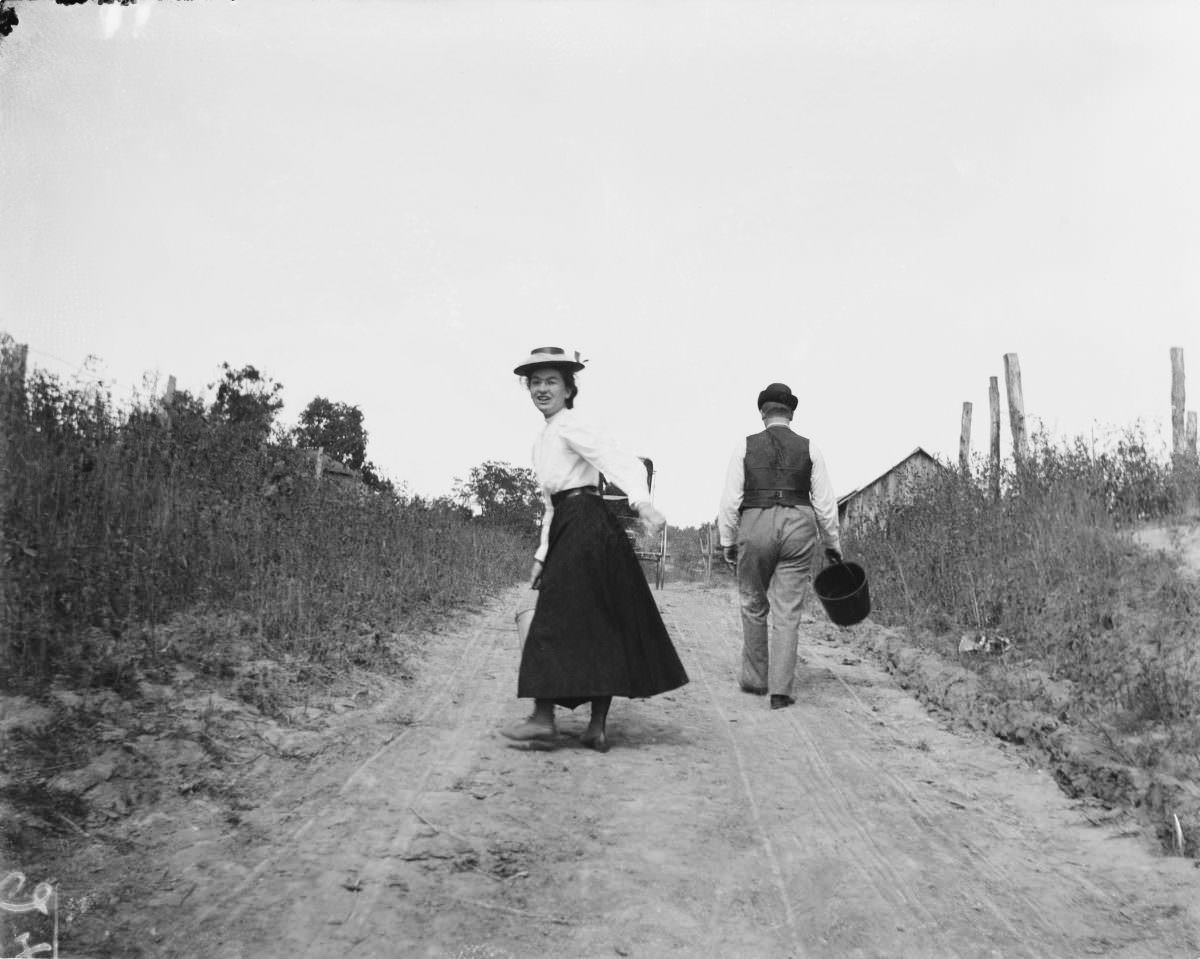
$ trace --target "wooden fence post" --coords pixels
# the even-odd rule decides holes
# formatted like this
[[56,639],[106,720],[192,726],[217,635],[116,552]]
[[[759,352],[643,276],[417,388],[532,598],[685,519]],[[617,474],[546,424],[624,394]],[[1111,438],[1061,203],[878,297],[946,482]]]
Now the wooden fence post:
[[176,390],[176,379],[174,375],[169,375],[164,392],[158,403],[157,417],[163,427],[168,428],[171,426],[171,408]]
[[[27,356],[27,346],[17,344],[6,334],[0,334],[0,515],[7,516],[14,506],[16,495],[13,467],[13,445],[26,411],[25,381]],[[6,662],[14,650],[13,641],[4,639],[10,632],[8,602],[0,602],[0,658]],[[11,583],[8,563],[4,562],[0,564],[0,601],[10,596]],[[8,559],[9,548],[4,524],[0,524],[0,555]]]
[[1184,352],[1182,348],[1172,346],[1170,353],[1172,374],[1171,387],[1171,410],[1173,453],[1178,454],[1185,452],[1186,429]]
[[1019,361],[1016,353],[1004,354],[1004,360],[1009,409],[1010,424],[1013,437],[1014,459],[1018,464],[1024,461],[1027,451],[1026,421]]
[[971,402],[963,402],[962,409],[959,454],[960,469],[965,473],[970,470],[970,443],[973,406]]
[[1000,493],[1000,455],[1001,421],[998,378],[994,376],[989,378],[990,432],[989,465],[989,479],[993,501],[998,501]]
[[23,344],[17,344],[5,334],[0,336],[0,427],[5,433],[15,426],[18,418],[24,414],[26,402],[25,384],[28,347]]
[[7,512],[12,491],[10,480],[12,449],[12,440],[26,411],[25,379],[28,347],[22,344],[16,344],[8,334],[0,334],[0,510]]
[[1183,348],[1173,347],[1170,351],[1172,375],[1171,387],[1172,461],[1177,508],[1184,514],[1189,516],[1196,513],[1198,496],[1197,483],[1200,478],[1200,466],[1197,462],[1196,451],[1196,413],[1186,411],[1186,392],[1184,354]]

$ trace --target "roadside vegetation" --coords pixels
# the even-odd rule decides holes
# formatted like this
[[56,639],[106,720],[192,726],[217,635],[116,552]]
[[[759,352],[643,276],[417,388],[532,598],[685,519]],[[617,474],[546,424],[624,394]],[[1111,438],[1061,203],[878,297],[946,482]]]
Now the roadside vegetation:
[[[1047,742],[1050,734],[1068,727],[1089,734],[1107,759],[1146,773],[1178,779],[1180,817],[1188,787],[1200,779],[1200,666],[1195,639],[1200,620],[1200,585],[1173,554],[1140,546],[1137,533],[1148,526],[1182,530],[1195,523],[1196,464],[1155,450],[1140,429],[1129,429],[1102,444],[1082,439],[1058,443],[1043,435],[1035,437],[1025,459],[999,476],[1001,495],[995,498],[986,463],[965,471],[947,466],[914,491],[911,499],[846,532],[847,553],[869,570],[873,619],[901,629],[905,643],[931,652],[974,673],[974,709],[1006,713],[992,727],[1006,738]],[[1082,794],[1099,785],[1084,775],[1060,774],[1067,790]],[[1102,795],[1140,804],[1139,785],[1131,781]],[[1196,845],[1169,821],[1171,845]]]
[[[365,457],[366,436],[357,409],[317,397],[291,431],[276,426],[279,387],[252,367],[226,368],[210,404],[182,390],[167,399],[119,408],[105,392],[34,371],[5,423],[8,467],[3,507],[4,590],[0,619],[3,682],[11,688],[35,689],[52,681],[129,693],[146,676],[166,675],[178,660],[221,675],[236,670],[238,660],[277,659],[336,669],[348,665],[402,665],[403,635],[515,581],[527,568],[535,531],[503,511],[478,516],[477,493],[491,504],[489,482],[506,476],[501,464],[460,484],[454,495],[431,500],[409,495],[378,475]],[[353,466],[357,477],[318,476],[317,447]]]
[[111,934],[111,920],[136,888],[148,896],[146,822],[204,822],[210,814],[232,830],[255,805],[264,783],[289,775],[328,746],[321,733],[328,723],[354,722],[355,710],[378,709],[382,724],[405,724],[404,681],[444,622],[527,574],[537,527],[513,502],[528,486],[526,473],[500,464],[483,464],[445,496],[425,500],[381,476],[367,457],[363,417],[355,407],[316,396],[291,429],[278,425],[281,387],[256,368],[223,366],[203,397],[171,388],[121,406],[98,384],[23,371],[22,353],[0,337],[0,756],[0,867],[34,877],[67,876],[66,895],[51,917],[3,930],[5,944],[22,931],[48,942],[52,929],[96,956],[130,955]]
[[367,457],[362,414],[355,407],[316,396],[290,429],[278,424],[281,386],[254,367],[223,367],[203,397],[169,387],[155,398],[120,405],[96,382],[64,380],[41,371],[23,375],[22,353],[0,337],[0,752],[0,862],[48,874],[77,846],[125,848],[120,824],[151,803],[188,803],[202,796],[236,822],[269,764],[311,755],[320,722],[393,696],[448,617],[468,611],[528,573],[541,508],[530,472],[492,461],[474,469],[445,496],[423,499],[382,476]]
[[[206,399],[183,390],[120,406],[103,389],[37,372],[1,392],[0,687],[42,711],[33,727],[4,733],[8,778],[0,781],[0,810],[53,810],[69,821],[94,814],[101,784],[52,774],[73,765],[88,768],[96,728],[112,743],[139,736],[198,746],[217,760],[231,749],[209,707],[226,696],[226,713],[290,725],[318,692],[360,673],[402,675],[437,624],[526,576],[541,505],[532,472],[500,462],[482,462],[444,496],[425,500],[384,478],[369,460],[362,414],[351,406],[316,396],[289,430],[277,424],[281,387],[255,368],[223,366]],[[897,628],[904,644],[970,673],[975,684],[965,708],[1004,716],[987,727],[1008,739],[1043,745],[1063,729],[1084,730],[1111,760],[1180,785],[1159,792],[1155,815],[1177,808],[1188,835],[1172,839],[1195,854],[1200,818],[1200,665],[1195,646],[1200,587],[1171,555],[1139,546],[1136,533],[1148,525],[1181,528],[1195,521],[1197,467],[1154,449],[1140,430],[1128,430],[1103,442],[1035,437],[1020,467],[1005,467],[996,497],[986,464],[944,470],[868,524],[845,531],[845,551],[869,571],[874,621]],[[708,527],[668,528],[667,578],[727,588],[731,581]],[[1145,782],[1104,789],[1076,770],[1059,776],[1070,791],[1133,803],[1145,801]],[[202,735],[188,726],[180,701],[200,709]],[[322,454],[347,467],[340,478],[316,468]]]

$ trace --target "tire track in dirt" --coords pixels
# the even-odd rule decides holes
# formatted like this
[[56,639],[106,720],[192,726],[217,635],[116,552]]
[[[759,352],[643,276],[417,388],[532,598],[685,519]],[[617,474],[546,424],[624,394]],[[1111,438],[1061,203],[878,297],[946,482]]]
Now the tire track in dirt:
[[[554,949],[579,956],[606,955],[637,942],[640,956],[775,955],[773,921],[758,851],[727,856],[723,845],[743,829],[727,753],[702,698],[668,695],[647,703],[620,701],[610,722],[614,750],[605,757],[577,747],[586,716],[562,715],[563,749],[546,754],[515,750],[494,734],[500,723],[517,717],[523,708],[514,697],[516,653],[504,601],[458,656],[454,679],[412,691],[424,701],[418,718],[432,720],[458,691],[463,706],[447,717],[452,733],[423,723],[353,767],[345,787],[308,805],[301,828],[275,834],[271,850],[244,880],[188,921],[172,944],[172,955],[290,956],[352,951],[354,955],[451,956],[451,944],[519,957],[549,954],[533,942],[554,941]],[[508,854],[518,878],[498,879],[487,871]],[[726,864],[726,874],[713,881],[707,853]],[[347,878],[363,888],[353,895],[340,887]],[[436,672],[445,665],[435,654],[427,665]],[[482,781],[485,802],[470,793]],[[445,841],[450,849],[420,849]]]
[[[756,791],[747,770],[745,756],[736,736],[729,732],[728,738],[743,793],[750,808],[753,828],[768,860],[772,876],[784,913],[791,949],[797,957],[805,955],[799,936],[791,899],[770,832],[764,826]],[[717,701],[702,654],[693,642],[688,646],[694,657],[691,661],[694,669],[699,675],[707,694],[718,717],[729,731],[731,725],[728,716]],[[673,621],[674,631],[681,638],[689,636],[686,628]]]
[[[347,774],[336,761],[311,780],[291,780],[262,803],[270,810],[299,803],[299,811],[280,815],[281,820],[298,814],[302,825],[274,838],[266,854],[235,886],[210,896],[207,905],[195,915],[170,943],[174,955],[187,956],[197,937],[206,944],[196,955],[211,955],[211,935],[205,926],[218,926],[216,937],[221,949],[239,949],[238,942],[221,942],[230,933],[245,937],[249,915],[262,909],[262,897],[251,893],[269,882],[274,885],[279,877],[299,872],[301,876],[284,889],[274,886],[279,901],[292,903],[295,911],[311,909],[314,898],[321,905],[348,897],[331,892],[330,883],[355,885],[360,862],[353,857],[335,867],[346,827],[367,794],[377,800],[380,774],[399,773],[417,784],[410,797],[419,795],[434,773],[445,767],[442,749],[413,748],[416,740],[429,736],[439,716],[448,715],[456,722],[438,736],[440,741],[460,744],[466,740],[464,728],[469,715],[452,710],[455,689],[461,684],[471,687],[483,666],[480,651],[488,644],[490,624],[466,633],[460,646],[443,648],[452,655],[432,657],[424,670],[420,689],[397,692],[376,714],[413,702],[420,708],[400,732],[390,737]],[[391,797],[384,797],[384,808],[401,816],[399,836],[411,839],[421,824],[416,814],[406,818]],[[297,870],[294,861],[298,855],[318,867]],[[309,833],[329,833],[316,839],[317,845],[307,845]],[[378,887],[363,885],[370,899],[378,894]],[[367,816],[378,816],[379,806],[373,806]],[[323,942],[327,936],[313,936],[314,945]],[[337,784],[331,796],[330,784]]]
[[[897,935],[886,954],[922,956],[943,955],[1063,956],[1105,954],[1157,956],[1177,953],[1140,938],[1146,933],[1108,920],[1122,911],[1136,887],[1118,893],[1110,878],[1095,882],[1084,867],[1055,859],[1058,837],[1041,835],[1038,825],[1001,834],[992,823],[997,809],[988,802],[976,809],[949,799],[939,790],[937,766],[917,748],[908,749],[928,767],[916,783],[892,770],[891,749],[876,731],[881,720],[840,676],[837,649],[818,643],[807,648],[815,663],[802,665],[797,705],[764,719],[736,724],[747,743],[739,751],[763,794],[805,795],[808,808],[767,826],[793,836],[798,856],[807,839],[799,834],[808,815],[825,842],[842,847],[841,865],[854,867],[860,886],[848,883],[852,897],[869,904],[853,917],[861,926],[881,932],[895,922]],[[701,622],[698,648],[721,647],[733,661],[740,655],[740,624],[734,596],[718,594]],[[808,918],[819,931],[809,948],[820,955],[847,955],[868,947],[850,935],[834,936],[836,923],[802,913],[802,936]],[[804,865],[784,859],[783,866],[793,892],[812,888]],[[836,636],[835,628],[810,623],[804,638]],[[1194,951],[1186,934],[1173,948]],[[885,675],[876,673],[879,685],[890,686]],[[936,888],[923,881],[939,873]],[[915,925],[920,941],[907,934]],[[1182,910],[1178,902],[1164,911]]]
[[[844,865],[855,873],[856,881],[851,885],[868,889],[878,902],[876,911],[877,921],[887,923],[899,929],[915,924],[922,928],[924,935],[941,949],[949,948],[942,939],[937,918],[919,898],[911,894],[899,871],[893,868],[885,851],[862,826],[851,803],[818,753],[805,756],[795,753],[794,744],[789,738],[770,734],[763,739],[766,746],[799,761],[788,773],[786,779],[776,776],[771,788],[786,793],[802,790],[811,803],[807,812],[817,820],[825,835],[838,836],[849,828],[857,836],[852,855],[844,856]],[[785,720],[794,732],[803,728],[804,716],[793,711]],[[805,848],[805,839],[793,831],[788,835],[799,852]],[[809,748],[813,748],[811,737],[801,734]]]
[[[1037,936],[1038,944],[1033,955],[1042,955],[1049,944],[1057,942],[1057,949],[1068,949],[1074,938],[1064,938],[1062,908],[1048,908],[1042,898],[1036,899],[1024,891],[1019,870],[1008,867],[975,839],[974,835],[999,836],[996,817],[989,814],[983,829],[974,823],[965,829],[957,826],[947,829],[943,803],[940,809],[907,781],[883,766],[870,766],[870,773],[882,777],[915,822],[948,857],[960,857],[964,851],[990,893],[986,906],[1013,934],[1028,937],[1031,929]],[[1111,899],[1111,894],[1078,870],[1071,871],[1060,869],[1052,860],[1046,865],[1061,877],[1064,889],[1075,886],[1115,910],[1119,905]],[[834,673],[834,677],[847,692],[855,708],[846,710],[844,714],[858,727],[864,739],[879,741],[865,717],[871,714],[844,678]],[[1008,900],[1008,911],[1021,917],[1021,928],[1015,925],[1001,908],[996,891]],[[866,757],[860,754],[846,756],[865,774],[868,770]],[[1072,929],[1075,936],[1087,936],[1086,926]],[[1019,834],[1010,831],[1005,840],[1020,839]],[[851,797],[847,797],[848,809],[856,805]],[[819,750],[819,744],[812,742],[814,750]]]
[[[928,799],[918,793],[910,784],[885,767],[878,767],[878,772],[885,777],[895,791],[909,802],[915,819],[933,834],[939,833],[937,811]],[[1014,886],[1012,871],[997,863],[968,836],[959,839],[964,848],[988,871],[992,882],[1000,889]],[[878,741],[869,718],[871,714],[869,709],[843,677],[834,672],[834,677],[846,692],[855,708],[846,710],[845,714],[858,728],[863,737]],[[1085,875],[1074,874],[1071,878],[1096,897],[1112,897],[1113,888],[1103,888]],[[1025,896],[1023,905],[1045,924],[1053,922],[1046,915],[1041,904]],[[824,629],[826,636],[832,627]]]
[[[415,852],[414,844],[444,834],[451,842],[434,842],[426,852],[435,857],[453,856],[463,841],[448,829],[420,811],[431,792],[448,792],[472,766],[486,717],[493,715],[498,684],[486,677],[495,677],[499,644],[478,641],[482,633],[476,633],[469,645],[469,662],[453,674],[453,682],[471,693],[451,698],[434,716],[446,716],[448,728],[438,732],[430,749],[402,748],[417,744],[403,743],[388,749],[372,767],[378,770],[373,788],[346,795],[353,822],[360,823],[378,820],[381,805],[396,816],[371,833],[367,849],[344,856],[344,868],[363,889],[354,894],[352,917],[325,942],[314,936],[303,956],[326,956],[331,945],[354,947],[378,934],[386,938],[387,930],[376,927],[382,911],[380,898],[390,886],[396,865]],[[337,867],[323,874],[316,896],[322,901],[340,886]],[[356,847],[363,848],[363,830],[355,829],[351,837]]]
[[[718,700],[730,696],[727,687],[723,698],[715,694],[704,670],[705,682],[719,715],[726,722],[733,750],[738,759],[747,794],[753,797],[752,779],[758,783],[758,791],[776,796],[803,796],[810,801],[806,813],[815,817],[823,835],[834,836],[856,821],[846,819],[838,805],[821,798],[821,790],[835,794],[839,788],[808,741],[808,755],[797,749],[792,736],[780,734],[789,730],[793,735],[803,730],[803,717],[797,721],[797,714],[809,708],[802,702],[788,710],[764,714],[765,700],[741,697],[742,704],[751,703],[756,711],[736,726],[730,724]],[[864,849],[872,854],[870,868],[857,856],[846,864],[856,873],[858,887],[868,886],[891,922],[918,921],[936,942],[937,919],[915,899],[906,895],[903,886],[868,836]],[[692,643],[701,656],[700,663],[716,654],[712,668],[727,674],[740,657],[740,617],[722,602],[719,614],[705,621],[714,625],[716,643]],[[804,953],[791,907],[796,877],[784,877],[776,860],[772,865],[779,874],[780,897],[788,915],[796,952]],[[804,841],[782,822],[777,822],[773,831],[796,846],[796,855],[804,855]],[[753,764],[753,774],[745,772],[748,762]],[[814,790],[812,782],[819,778],[821,787]],[[745,729],[751,730],[744,736],[738,736]]]
[[[875,892],[899,908],[891,914],[898,925],[908,919],[916,920],[937,940],[941,940],[936,916],[919,898],[907,893],[909,875],[892,865],[892,858],[900,858],[898,849],[879,841],[863,821],[869,816],[868,806],[843,787],[816,738],[806,729],[806,715],[793,713],[787,717],[789,726],[804,749],[800,756],[803,762],[802,770],[808,773],[819,787],[811,792],[815,798],[818,813],[830,829],[849,830],[853,832],[855,860],[859,867],[859,873]],[[1022,931],[989,899],[983,901],[997,924],[1016,942],[1022,941]],[[928,818],[913,821],[924,830],[928,843],[945,845],[948,837],[938,824]],[[842,757],[859,768],[858,782],[867,777],[861,774],[878,774],[878,767],[869,767],[862,757],[852,754]],[[897,808],[905,808],[885,795],[882,802]],[[881,796],[874,795],[869,806],[879,805]],[[914,857],[908,859],[909,865],[919,865],[919,861]],[[1031,915],[1040,916],[1040,911],[1035,908]]]
[[[506,594],[461,627],[432,636],[416,683],[346,727],[362,737],[323,765],[294,766],[287,786],[262,793],[257,846],[233,833],[209,866],[212,876],[241,876],[223,890],[211,879],[179,910],[177,931],[157,956],[259,959],[345,955],[415,959],[539,959],[544,956],[769,959],[812,957],[1121,957],[1194,956],[1190,864],[1162,862],[1096,829],[1088,831],[1049,781],[981,740],[949,734],[872,665],[843,666],[836,629],[807,626],[798,705],[780,712],[736,688],[741,626],[732,590],[671,587],[655,593],[693,683],[648,702],[617,700],[610,718],[611,753],[598,755],[578,744],[588,711],[560,712],[560,744],[553,752],[513,748],[496,730],[528,708],[514,697],[518,654],[511,614],[520,591]],[[403,709],[413,720],[388,740],[385,721]]]

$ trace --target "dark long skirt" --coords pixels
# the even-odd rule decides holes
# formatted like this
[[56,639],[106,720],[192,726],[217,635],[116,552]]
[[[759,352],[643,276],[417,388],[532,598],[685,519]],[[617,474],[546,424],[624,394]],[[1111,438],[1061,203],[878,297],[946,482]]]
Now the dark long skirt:
[[642,698],[673,690],[689,681],[657,608],[645,576],[626,533],[600,497],[579,495],[567,498],[554,511],[537,605],[523,650],[518,681],[518,697],[548,699],[571,709],[595,697],[615,696]]

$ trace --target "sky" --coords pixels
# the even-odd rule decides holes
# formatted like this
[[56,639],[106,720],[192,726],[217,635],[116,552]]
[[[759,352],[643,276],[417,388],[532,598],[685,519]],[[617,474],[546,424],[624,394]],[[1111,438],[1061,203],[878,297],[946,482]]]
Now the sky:
[[[1170,431],[1170,347],[1200,372],[1200,56],[1200,6],[1192,2],[649,0],[161,0],[124,7],[20,1],[20,25],[0,46],[0,330],[29,347],[30,364],[65,378],[100,379],[121,400],[176,378],[179,388],[207,396],[224,363],[255,366],[281,385],[287,424],[317,395],[361,408],[377,468],[413,493],[438,496],[486,459],[525,465],[541,420],[511,370],[534,346],[559,345],[586,357],[577,407],[657,468],[655,501],[674,525],[698,525],[714,518],[727,460],[744,436],[761,428],[754,400],[768,382],[787,382],[801,400],[793,426],[821,447],[839,495],[867,483],[917,447],[956,461],[963,402],[973,403],[973,450],[987,452],[989,376],[1004,384],[1004,354],[1018,354],[1027,414],[1054,436],[1105,435],[1135,423]],[[1007,404],[1002,398],[1003,452],[1010,451]]]

